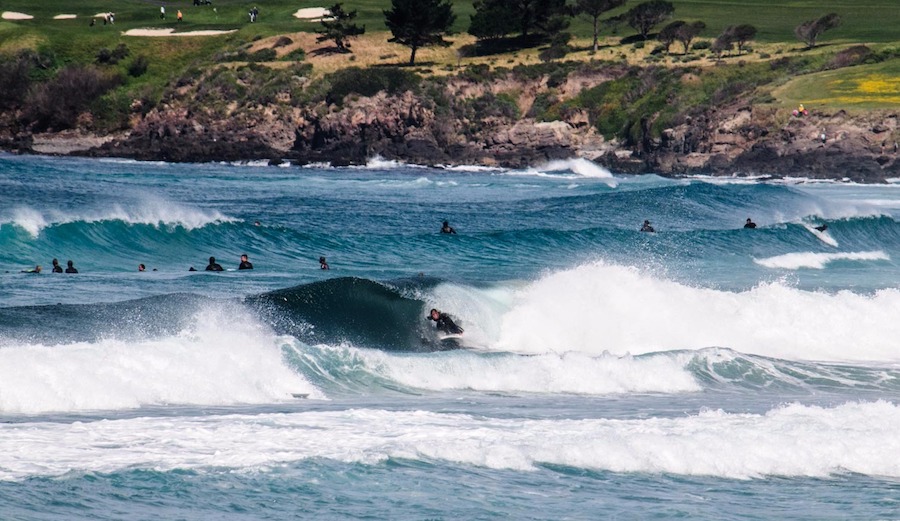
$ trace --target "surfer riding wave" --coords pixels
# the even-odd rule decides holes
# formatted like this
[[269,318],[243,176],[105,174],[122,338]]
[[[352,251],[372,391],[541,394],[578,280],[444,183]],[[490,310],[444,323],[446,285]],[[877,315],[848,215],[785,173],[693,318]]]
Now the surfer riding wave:
[[445,334],[452,335],[458,335],[463,333],[464,329],[457,325],[447,313],[443,313],[436,309],[431,309],[429,316],[426,317],[426,319],[435,321],[437,330]]

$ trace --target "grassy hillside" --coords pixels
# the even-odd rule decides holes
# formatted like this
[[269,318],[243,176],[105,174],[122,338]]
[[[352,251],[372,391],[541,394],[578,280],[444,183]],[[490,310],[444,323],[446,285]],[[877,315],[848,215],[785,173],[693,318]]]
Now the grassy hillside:
[[[28,20],[0,20],[0,59],[28,48],[41,54],[47,72],[72,64],[98,63],[98,55],[124,44],[129,55],[116,63],[103,62],[104,71],[119,72],[124,82],[106,96],[107,118],[119,126],[128,107],[135,97],[157,102],[165,88],[181,78],[198,77],[203,69],[213,64],[265,60],[270,67],[283,67],[318,47],[313,33],[320,24],[292,17],[299,8],[326,7],[331,3],[306,0],[213,0],[213,6],[192,6],[192,0],[165,2],[158,0],[41,0],[4,0],[0,10],[25,13],[35,18]],[[726,63],[755,62],[801,55],[820,65],[836,51],[861,42],[884,54],[898,56],[899,0],[672,0],[676,7],[674,19],[705,21],[707,28],[700,38],[712,39],[727,25],[750,23],[759,29],[752,52],[726,58]],[[789,78],[808,69],[770,74],[760,66],[759,79],[776,83],[787,83],[773,92],[774,98],[762,93],[757,100],[787,107],[801,101],[826,106],[867,109],[898,106],[898,57],[880,63]],[[761,84],[745,79],[746,71],[733,74],[716,70],[717,59],[708,51],[698,50],[683,57],[679,43],[674,46],[672,55],[652,54],[656,42],[621,44],[622,39],[634,40],[635,31],[626,25],[603,29],[604,45],[596,56],[587,51],[591,34],[590,22],[581,16],[572,20],[575,50],[565,59],[581,61],[598,60],[638,65],[705,67],[704,81],[712,91],[726,89],[725,83]],[[344,9],[359,11],[358,23],[365,25],[368,33],[354,41],[354,55],[321,53],[305,56],[317,76],[350,66],[404,65],[409,50],[386,41],[390,36],[383,23],[383,9],[390,7],[390,0],[346,0]],[[418,72],[428,75],[456,72],[458,64],[511,68],[520,64],[537,65],[539,49],[525,49],[498,55],[461,58],[460,49],[475,40],[466,32],[473,9],[471,0],[453,1],[457,17],[453,47],[420,51]],[[835,11],[844,19],[841,26],[821,36],[818,48],[807,52],[792,34],[796,24]],[[218,30],[234,32],[215,36],[169,37],[124,37],[123,31],[137,28],[173,29],[177,31]],[[104,25],[99,17],[91,27],[91,18],[106,11],[116,12],[116,25]],[[140,58],[149,64],[144,74],[129,74],[129,67]],[[247,12],[257,4],[260,9],[259,21],[250,24]],[[274,49],[277,35],[290,35],[291,44]],[[689,99],[690,89],[677,89],[685,102],[704,102]],[[607,15],[616,16],[640,1],[630,0],[626,6]],[[167,19],[159,19],[159,5],[166,5]],[[177,23],[175,13],[181,9],[185,21]],[[257,60],[248,55],[259,52],[269,53]],[[78,16],[73,19],[53,19],[63,14]],[[665,106],[665,96],[651,104]]]
[[[330,2],[271,0],[256,3],[243,0],[215,0],[213,6],[194,7],[189,0],[170,2],[139,0],[88,0],[75,3],[65,0],[5,0],[1,9],[34,15],[34,20],[11,22],[16,28],[0,27],[0,46],[8,46],[8,39],[39,34],[56,44],[85,36],[90,15],[111,10],[116,13],[116,28],[122,30],[135,27],[177,27],[181,30],[210,29],[238,29],[246,36],[267,35],[314,30],[318,24],[295,19],[292,14],[301,8],[320,6],[327,7]],[[759,29],[757,40],[764,42],[794,42],[793,29],[800,22],[835,11],[844,19],[841,27],[825,34],[822,41],[888,43],[898,41],[897,29],[900,25],[900,8],[895,0],[674,0],[676,19],[703,20],[707,25],[706,36],[716,36],[726,25],[746,23],[754,25]],[[382,10],[390,6],[389,0],[349,0],[344,3],[345,9],[359,10],[358,22],[366,26],[368,32],[385,31]],[[455,30],[462,33],[466,30],[473,10],[471,0],[453,1],[457,19]],[[585,19],[576,20],[572,28],[577,37],[589,37],[591,28]],[[258,23],[249,25],[247,11],[258,3],[261,9]],[[52,20],[58,14],[76,14],[79,18],[72,20]],[[621,37],[635,34],[631,28],[622,25],[617,32]],[[168,20],[159,20],[159,5],[167,6]],[[179,8],[186,18],[180,25],[175,20],[175,13]],[[631,0],[626,6],[609,14],[618,14],[639,2]]]
[[803,102],[808,108],[857,109],[892,107],[900,107],[900,60],[895,59],[881,63],[859,66],[846,69],[825,71],[798,77],[773,91],[773,95],[787,106],[794,107]]

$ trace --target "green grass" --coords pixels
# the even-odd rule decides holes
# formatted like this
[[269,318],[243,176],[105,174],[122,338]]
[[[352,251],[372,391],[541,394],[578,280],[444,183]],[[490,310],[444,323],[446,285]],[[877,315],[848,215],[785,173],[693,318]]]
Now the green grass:
[[[242,0],[213,0],[214,6],[193,6],[191,0],[166,1],[167,20],[159,19],[159,3],[154,0],[40,0],[4,0],[0,11],[19,11],[36,17],[25,21],[0,21],[0,53],[13,53],[26,47],[55,55],[57,65],[93,62],[100,48],[112,49],[123,42],[131,52],[130,58],[115,66],[124,72],[130,59],[145,54],[150,64],[146,75],[131,79],[113,95],[125,98],[125,93],[152,92],[158,94],[175,79],[208,66],[218,52],[238,50],[261,38],[316,30],[320,24],[296,19],[291,15],[301,8],[330,6],[330,0],[268,0],[261,2]],[[795,25],[833,11],[842,15],[843,26],[825,33],[820,39],[821,47],[808,55],[813,56],[850,44],[864,43],[882,46],[898,41],[900,22],[900,0],[672,0],[676,7],[674,19],[704,21],[708,27],[701,37],[714,37],[727,25],[748,23],[758,27],[757,43],[770,54],[798,53],[803,45],[792,36]],[[859,67],[797,78],[779,90],[778,98],[788,105],[813,98],[857,107],[900,105],[893,93],[860,95],[852,82],[865,80],[867,72],[884,74],[888,85],[900,76],[897,58],[877,66]],[[320,59],[316,64],[318,74],[349,66],[404,62],[406,53],[385,43],[390,36],[385,27],[382,11],[390,6],[390,0],[348,0],[343,2],[346,10],[359,10],[358,23],[367,27],[366,37],[359,39],[353,63],[345,56]],[[133,28],[174,28],[180,32],[205,29],[236,30],[233,34],[204,37],[156,38],[124,36],[120,33]],[[537,64],[536,50],[466,61],[511,67],[518,63]],[[630,63],[642,63],[653,43],[638,53],[631,46],[607,48],[597,58],[615,60],[626,54]],[[455,48],[429,54],[431,71],[453,70],[457,60]],[[457,19],[454,30],[462,34],[467,29],[473,9],[471,0],[453,1]],[[703,73],[702,98],[722,88],[710,82],[733,82],[741,79],[719,78],[725,74],[711,69]],[[572,20],[571,32],[578,38],[578,45],[584,46],[591,36],[590,22],[582,16]],[[88,26],[91,16],[112,9],[116,14],[116,24]],[[632,28],[622,25],[608,44],[635,34]],[[249,23],[247,12],[256,4],[261,9],[258,23]],[[53,20],[57,14],[77,14],[74,20]],[[626,6],[607,15],[612,17],[640,2],[631,0]],[[647,106],[665,105],[665,100],[647,98]],[[457,47],[473,39],[460,35],[455,38]],[[174,16],[179,8],[184,14],[184,22],[178,23]],[[758,53],[753,53],[736,60],[759,60]],[[712,62],[694,56],[698,65],[707,66]],[[594,58],[581,51],[577,59]],[[611,30],[605,27],[601,35],[609,37]],[[364,46],[371,56],[365,57]]]
[[773,94],[781,105],[790,108],[796,107],[802,102],[807,109],[864,109],[895,108],[900,106],[900,59],[894,59],[885,62],[817,73],[797,77],[775,90]]

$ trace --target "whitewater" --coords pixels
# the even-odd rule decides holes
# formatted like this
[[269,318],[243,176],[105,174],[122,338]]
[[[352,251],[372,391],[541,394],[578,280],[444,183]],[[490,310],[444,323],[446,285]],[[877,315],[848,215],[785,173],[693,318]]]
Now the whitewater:
[[[179,164],[1,155],[0,165],[0,517],[12,519],[635,519],[688,517],[694,519],[900,519],[900,320],[900,184],[871,186],[797,179],[619,176],[585,160],[557,161],[523,170],[410,166],[377,158],[364,167]],[[448,313],[466,330],[460,338],[443,338],[425,317],[432,307]],[[51,274],[53,259],[74,262],[79,274]],[[254,270],[236,270],[241,253],[249,255]],[[203,271],[212,255],[226,271]],[[458,231],[454,236],[438,233],[445,219]],[[646,218],[657,232],[638,231]],[[748,216],[759,227],[743,229]]]

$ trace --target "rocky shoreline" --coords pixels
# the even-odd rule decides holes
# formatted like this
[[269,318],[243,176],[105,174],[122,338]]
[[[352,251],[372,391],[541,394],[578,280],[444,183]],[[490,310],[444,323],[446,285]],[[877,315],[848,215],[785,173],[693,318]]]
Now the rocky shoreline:
[[[659,138],[650,137],[649,121],[636,143],[627,144],[608,140],[596,132],[585,114],[575,111],[562,120],[546,122],[493,115],[460,118],[458,114],[442,113],[417,94],[409,91],[394,95],[357,96],[338,106],[322,104],[302,108],[284,104],[265,104],[235,108],[225,117],[215,110],[201,110],[176,96],[143,115],[134,115],[130,130],[108,135],[72,131],[36,134],[8,134],[0,137],[0,148],[13,152],[187,162],[270,160],[274,163],[329,163],[335,166],[363,164],[374,156],[421,165],[478,165],[522,168],[557,159],[586,158],[617,172],[637,174],[685,175],[700,174],[822,178],[877,183],[900,176],[900,157],[894,136],[898,133],[898,113],[887,111],[850,114],[844,111],[822,112],[780,120],[778,110],[738,103],[712,109],[663,131]],[[520,83],[518,105],[526,115],[541,82]],[[462,82],[449,86],[452,95],[460,96],[473,87]],[[605,78],[569,79],[580,82],[579,89]]]

